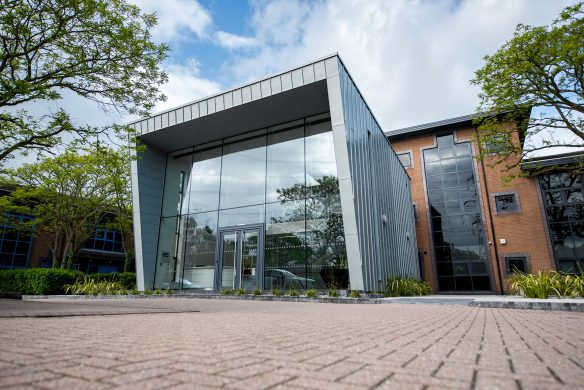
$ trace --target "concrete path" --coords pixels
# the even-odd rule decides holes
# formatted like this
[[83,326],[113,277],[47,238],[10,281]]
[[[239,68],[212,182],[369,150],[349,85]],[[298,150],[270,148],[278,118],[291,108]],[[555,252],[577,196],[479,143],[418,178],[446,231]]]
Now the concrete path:
[[[276,388],[281,389],[429,389],[433,388],[530,389],[582,388],[584,384],[584,313],[497,309],[444,304],[436,305],[409,304],[373,305],[351,305],[230,300],[161,299],[149,300],[114,300],[26,302],[20,301],[0,301],[0,313],[28,312],[27,316],[0,317],[0,388],[99,389],[113,388],[148,389],[156,388],[183,389],[211,388],[246,389]],[[35,313],[69,313],[70,316],[31,318]]]

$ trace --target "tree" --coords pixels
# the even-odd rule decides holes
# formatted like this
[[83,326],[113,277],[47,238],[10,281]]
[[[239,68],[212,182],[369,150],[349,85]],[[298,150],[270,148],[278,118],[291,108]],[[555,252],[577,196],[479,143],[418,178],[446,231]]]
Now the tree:
[[[535,27],[519,24],[512,39],[507,42],[494,54],[485,57],[486,64],[475,72],[475,78],[470,82],[481,87],[478,126],[477,138],[482,147],[481,158],[490,153],[496,155],[496,163],[504,162],[509,170],[519,165],[524,158],[532,157],[539,151],[551,151],[559,146],[576,150],[584,145],[584,20],[584,3],[580,2],[563,10],[558,18],[549,26]],[[522,138],[527,140],[522,146],[514,136],[515,127],[508,124],[515,122]],[[584,160],[578,165],[572,166],[573,170],[583,170]]]
[[68,113],[62,109],[40,115],[31,115],[29,106],[32,102],[61,100],[66,92],[94,102],[103,110],[116,110],[122,113],[145,115],[155,102],[166,98],[159,93],[158,87],[167,80],[167,75],[157,67],[164,59],[168,50],[166,45],[153,43],[149,30],[157,23],[154,14],[141,14],[139,8],[122,0],[3,0],[0,11],[0,166],[19,152],[25,154],[35,150],[45,152],[62,143],[61,135],[72,132],[79,139],[86,139],[106,132],[124,136],[129,129],[123,126],[101,127],[75,124]]
[[[53,258],[53,267],[69,268],[87,238],[94,235],[97,227],[107,224],[112,224],[123,233],[127,232],[128,220],[127,211],[128,187],[126,165],[120,163],[128,160],[123,156],[128,152],[100,147],[90,149],[80,151],[69,149],[57,157],[44,158],[38,163],[25,165],[8,173],[12,181],[17,184],[11,195],[0,198],[0,212],[10,211],[35,217],[33,221],[27,222],[51,234],[50,248]],[[105,218],[113,211],[119,217],[113,220]]]

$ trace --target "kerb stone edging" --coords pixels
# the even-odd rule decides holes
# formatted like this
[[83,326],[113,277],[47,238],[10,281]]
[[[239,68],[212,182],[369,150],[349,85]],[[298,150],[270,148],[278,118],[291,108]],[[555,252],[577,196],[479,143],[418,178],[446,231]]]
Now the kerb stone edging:
[[[141,295],[99,295],[95,296],[73,295],[22,295],[22,300],[72,300],[115,299],[212,299],[239,300],[264,301],[301,302],[349,304],[380,304],[409,303],[399,298],[353,298],[341,297],[337,298],[322,296],[316,298],[263,295],[258,296],[250,295],[227,295],[207,293],[203,294],[182,294]],[[544,300],[540,299],[533,299],[516,296],[506,296],[504,297],[478,297],[469,302],[468,305],[474,307],[515,309],[561,311],[584,312],[584,298],[567,298],[563,299],[553,298]],[[419,301],[426,297],[410,297],[417,300],[411,304],[425,304]],[[441,295],[434,295],[434,299]],[[428,299],[428,304],[433,303]]]

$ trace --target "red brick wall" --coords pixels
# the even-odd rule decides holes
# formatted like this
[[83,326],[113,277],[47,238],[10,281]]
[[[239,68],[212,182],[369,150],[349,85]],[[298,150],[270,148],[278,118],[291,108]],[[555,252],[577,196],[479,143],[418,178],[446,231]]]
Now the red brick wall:
[[[506,278],[505,254],[526,253],[530,258],[532,272],[556,268],[548,236],[545,229],[545,219],[540,201],[537,180],[533,178],[518,178],[508,183],[501,180],[505,174],[503,165],[490,166],[494,160],[488,156],[483,163],[475,160],[475,172],[482,202],[483,226],[489,240],[488,252],[491,268],[491,278],[494,290],[500,291],[499,275],[495,252],[495,245],[498,253],[499,265],[502,278]],[[425,196],[421,149],[435,146],[435,135],[419,135],[390,140],[396,152],[411,151],[414,166],[406,169],[412,180],[413,201],[418,204],[420,219],[416,226],[418,245],[423,254],[423,268],[424,278],[437,290],[430,237],[427,202]],[[488,208],[486,187],[490,194],[504,192],[516,191],[519,198],[521,213],[495,215],[493,196],[489,198],[491,213]],[[475,129],[471,127],[454,131],[456,142],[471,141]],[[477,146],[473,143],[473,153],[477,154]],[[495,235],[493,236],[491,225],[491,214]],[[506,244],[501,244],[500,239],[506,239]]]

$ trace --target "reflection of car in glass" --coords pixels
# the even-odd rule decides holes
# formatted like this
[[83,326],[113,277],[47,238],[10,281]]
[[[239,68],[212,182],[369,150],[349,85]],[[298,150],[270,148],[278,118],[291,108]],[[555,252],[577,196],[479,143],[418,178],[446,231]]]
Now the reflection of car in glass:
[[300,277],[288,271],[279,269],[266,269],[264,272],[264,288],[267,289],[279,288],[284,290],[292,288],[297,289],[308,289],[315,288],[315,281],[312,279]]

